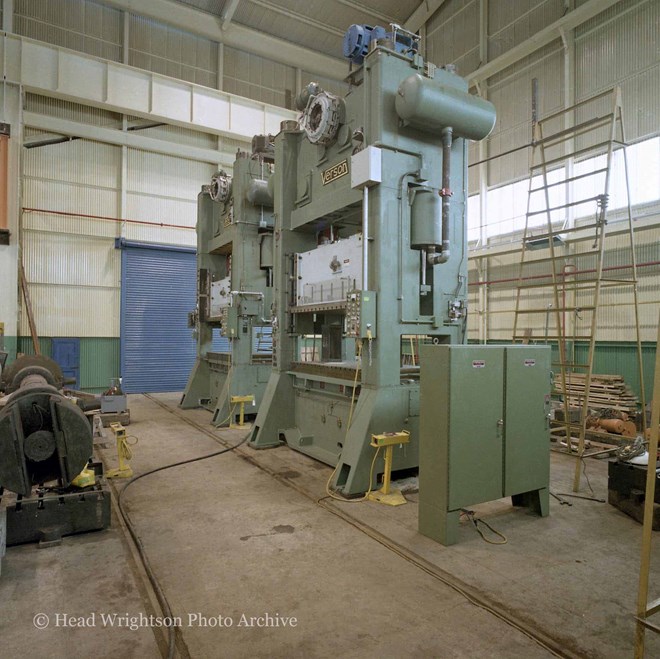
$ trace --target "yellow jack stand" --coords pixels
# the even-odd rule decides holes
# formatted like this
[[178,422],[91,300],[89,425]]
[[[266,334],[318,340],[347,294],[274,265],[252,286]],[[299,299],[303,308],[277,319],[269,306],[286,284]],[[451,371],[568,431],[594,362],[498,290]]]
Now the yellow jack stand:
[[114,469],[109,470],[106,474],[106,478],[131,478],[133,475],[133,471],[127,461],[132,458],[132,450],[127,440],[126,431],[121,423],[111,423],[110,427],[116,438],[119,467]]
[[383,475],[383,484],[380,490],[369,493],[368,499],[388,505],[396,506],[408,503],[399,489],[390,489],[393,453],[394,445],[401,445],[409,443],[410,439],[410,432],[403,430],[399,432],[387,433],[376,435],[372,435],[371,446],[377,448],[385,447],[385,467]]
[[86,467],[82,470],[80,474],[71,481],[71,485],[82,489],[96,484],[96,475],[94,469],[90,469]]
[[231,405],[240,404],[239,419],[239,423],[237,424],[230,422],[230,428],[235,429],[243,429],[249,426],[244,421],[244,409],[245,403],[250,403],[254,404],[254,395],[245,395],[243,396],[231,396],[230,401]]

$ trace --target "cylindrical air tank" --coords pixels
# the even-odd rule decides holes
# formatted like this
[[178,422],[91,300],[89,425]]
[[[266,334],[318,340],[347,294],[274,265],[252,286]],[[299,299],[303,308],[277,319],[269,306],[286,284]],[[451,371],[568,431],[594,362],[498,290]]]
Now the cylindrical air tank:
[[268,181],[259,179],[253,179],[249,185],[247,193],[247,200],[253,205],[258,206],[273,207],[273,198],[272,193],[269,187]]
[[272,233],[265,233],[261,235],[260,254],[260,268],[265,269],[273,267],[274,254],[273,235]]
[[426,187],[421,187],[414,190],[411,208],[411,248],[416,249],[425,249],[429,246],[442,246],[441,199],[436,190]]
[[475,140],[480,140],[486,137],[493,129],[496,119],[496,111],[491,103],[479,97],[471,95],[465,91],[444,85],[439,81],[424,77],[419,74],[413,74],[405,79],[399,86],[395,102],[396,112],[405,123],[418,129],[439,134],[443,128],[452,127],[454,138],[460,137]]

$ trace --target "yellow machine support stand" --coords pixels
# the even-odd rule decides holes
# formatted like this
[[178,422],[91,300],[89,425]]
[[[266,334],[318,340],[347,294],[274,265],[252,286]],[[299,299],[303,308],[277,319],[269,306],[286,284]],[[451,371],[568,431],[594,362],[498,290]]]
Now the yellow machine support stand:
[[[116,438],[119,467],[114,469],[109,470],[106,474],[106,478],[131,478],[133,475],[133,471],[128,462],[132,457],[132,451],[127,439],[126,430],[121,423],[111,423],[110,427]],[[137,443],[137,437],[136,440],[133,445]]]
[[378,449],[385,447],[385,467],[383,475],[383,484],[380,490],[369,493],[368,499],[392,506],[404,505],[407,501],[399,489],[390,489],[393,453],[393,449],[396,444],[401,445],[409,443],[410,439],[410,432],[403,430],[399,432],[385,433],[371,436],[371,446]]
[[231,396],[230,401],[231,405],[240,404],[239,419],[239,423],[237,424],[230,422],[230,428],[237,429],[242,429],[248,427],[248,424],[244,424],[244,407],[246,403],[254,404],[255,399],[254,395],[246,395],[242,396]]

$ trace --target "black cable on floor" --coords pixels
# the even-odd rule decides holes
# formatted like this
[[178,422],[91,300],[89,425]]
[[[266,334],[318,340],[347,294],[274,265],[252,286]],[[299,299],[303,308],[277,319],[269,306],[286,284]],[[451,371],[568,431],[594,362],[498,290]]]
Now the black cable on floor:
[[[194,458],[184,460],[152,469],[133,478],[123,487],[118,496],[118,508],[132,538],[150,582],[154,590],[160,606],[165,618],[171,622],[174,618],[171,608],[147,556],[142,542],[128,514],[124,509],[122,497],[128,488],[142,478],[165,470],[215,457],[232,451],[245,443],[249,436],[249,432],[241,441],[234,445],[212,453]],[[173,659],[175,652],[175,639],[176,627],[168,623],[168,659]]]
[[[332,500],[327,497],[318,497],[246,454],[239,452],[238,456],[278,481],[314,502],[326,511],[348,523],[392,552],[451,588],[463,596],[472,604],[488,612],[520,632],[557,657],[582,656],[575,653],[566,652],[565,648],[538,630],[531,630],[511,616],[507,610],[499,607],[494,603],[488,603],[480,593],[470,593],[470,587],[435,565],[429,564],[422,558],[397,544],[389,538],[332,504]],[[148,394],[143,395],[185,423],[216,441],[224,442],[224,439],[215,435],[208,429]]]

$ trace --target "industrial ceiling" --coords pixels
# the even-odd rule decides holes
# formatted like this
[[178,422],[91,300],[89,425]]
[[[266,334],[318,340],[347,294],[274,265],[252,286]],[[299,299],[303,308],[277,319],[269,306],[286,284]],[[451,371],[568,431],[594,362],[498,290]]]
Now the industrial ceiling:
[[[414,0],[292,0],[188,0],[177,0],[178,4],[186,5],[211,14],[226,27],[232,23],[247,27],[333,57],[341,57],[342,39],[347,27],[354,23],[379,24],[385,26],[393,22],[403,25],[411,19],[418,9],[428,10],[428,6],[438,7],[443,2]],[[409,27],[418,29],[419,25]]]

